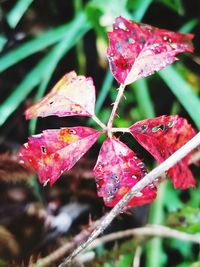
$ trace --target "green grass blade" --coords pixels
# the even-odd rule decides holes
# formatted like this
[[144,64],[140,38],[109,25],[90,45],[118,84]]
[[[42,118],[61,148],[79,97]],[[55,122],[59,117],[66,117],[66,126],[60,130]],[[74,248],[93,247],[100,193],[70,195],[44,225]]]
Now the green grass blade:
[[[44,94],[46,90],[46,88],[50,80],[51,76],[48,77],[50,78],[47,77],[43,79],[38,89],[38,91],[36,95],[35,100],[39,100]],[[29,131],[30,135],[31,135],[35,134],[36,130],[36,127],[38,119],[36,118],[34,118],[30,120],[29,127]]]
[[[146,262],[146,267],[159,267],[163,266],[163,262],[165,261],[165,257],[162,246],[162,242],[161,238],[154,238],[147,244],[146,257],[147,257]],[[167,181],[163,182],[159,185],[158,195],[154,203],[151,204],[148,222],[150,224],[163,224],[164,220],[164,208],[165,196],[166,186],[166,182]]]
[[174,66],[171,65],[166,68],[158,73],[158,74],[163,80],[167,85],[172,92],[177,98],[182,105],[188,113],[198,128],[199,130],[200,128],[200,101],[193,91],[193,90],[189,83],[185,80],[183,78],[176,70]]
[[0,122],[0,126],[4,124],[4,123],[7,119],[17,108],[20,104],[27,96],[32,90],[35,87],[39,84],[41,79],[41,75],[43,72],[45,68],[49,63],[49,55],[40,61],[40,62],[32,71],[27,74],[22,82],[16,87],[11,95],[1,104],[0,109],[0,115],[1,113]]
[[21,83],[17,87],[13,92],[3,103],[0,107],[0,115],[1,113],[0,122],[0,127],[15,110],[33,89],[39,84],[40,84],[45,74],[46,76],[48,71],[53,72],[59,61],[66,52],[77,43],[80,39],[90,28],[90,24],[87,23],[83,24],[78,24],[77,22],[76,27],[70,28],[68,32],[65,33],[65,37],[62,42],[55,46],[51,52],[41,60],[37,66],[30,72],[27,75]]
[[84,25],[88,25],[88,22],[86,16],[82,13],[81,13],[75,17],[72,22],[66,24],[58,27],[57,28],[44,33],[38,37],[21,45],[19,46],[21,47],[16,48],[4,55],[0,58],[0,72],[1,72],[7,69],[25,58],[51,45],[57,42],[62,39],[63,39],[67,32],[74,28],[76,29],[79,26]]
[[[46,90],[48,84],[60,60],[64,55],[74,44],[78,42],[85,33],[89,30],[90,26],[89,24],[85,24],[81,25],[77,25],[77,28],[70,29],[72,30],[68,32],[66,37],[54,48],[51,54],[51,64],[48,64],[47,68],[46,69],[42,78],[42,81],[40,85],[35,99],[37,100],[41,98],[44,94]],[[34,119],[30,121],[30,125],[29,129],[32,135],[35,131],[37,119]],[[80,26],[81,27],[83,28],[81,30]]]
[[[96,106],[95,109],[96,115],[98,115],[101,109],[108,94],[112,85],[114,78],[110,71],[110,69],[108,69],[105,76],[103,83],[101,88],[96,102]],[[88,125],[93,125],[94,121],[91,119],[88,120]]]
[[192,31],[192,30],[196,25],[197,27],[197,25],[199,22],[199,20],[194,18],[195,19],[192,19],[183,25],[179,30],[180,32],[185,33]]
[[143,0],[140,5],[131,17],[135,20],[139,22],[141,21],[149,7],[152,2],[152,0]]
[[[83,40],[80,40],[76,45],[76,51],[78,66],[78,72],[82,74],[84,74],[86,71],[86,57],[84,51],[84,44]],[[79,14],[78,13],[83,11],[83,1],[81,0],[75,0],[74,3],[74,10],[75,14]]]
[[34,0],[18,0],[17,2],[8,14],[7,17],[8,25],[9,23],[10,27],[15,28],[22,17],[29,7],[33,1]]
[[108,69],[106,73],[106,75],[101,89],[97,99],[96,106],[96,114],[98,114],[99,113],[108,94],[112,85],[114,79],[110,71],[110,69]]
[[151,118],[155,117],[155,113],[153,105],[150,97],[149,92],[147,81],[147,79],[140,79],[131,86],[134,90],[134,91],[138,105],[140,112],[141,116],[145,118]]

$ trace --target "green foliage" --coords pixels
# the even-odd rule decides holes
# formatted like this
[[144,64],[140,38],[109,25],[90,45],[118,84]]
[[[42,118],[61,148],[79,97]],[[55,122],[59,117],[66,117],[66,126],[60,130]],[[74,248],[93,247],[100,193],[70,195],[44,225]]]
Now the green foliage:
[[198,128],[200,129],[200,122],[199,118],[200,114],[200,102],[199,98],[195,95],[192,89],[192,88],[188,82],[182,78],[181,74],[176,70],[174,66],[168,66],[167,68],[159,72],[160,77],[161,77],[168,86],[169,88],[177,98],[179,101],[183,106],[195,123]]
[[173,227],[185,232],[192,233],[199,233],[200,231],[200,210],[199,208],[195,208],[188,206],[183,206],[182,209],[181,209],[176,212],[171,213],[168,219],[168,224]]
[[29,7],[33,1],[34,0],[18,0],[17,2],[7,15],[7,20],[10,26],[10,27],[15,28],[22,17]]
[[[46,88],[47,85],[58,63],[67,51],[76,44],[85,33],[89,30],[90,26],[86,20],[84,14],[79,14],[79,16],[75,17],[73,21],[68,26],[67,31],[65,28],[65,33],[64,37],[36,66],[36,67],[31,70],[26,76],[21,83],[17,86],[13,92],[3,103],[0,108],[1,117],[0,122],[1,126],[6,120],[15,110],[27,96],[35,87],[41,83],[39,97],[41,97]],[[20,48],[21,49],[19,55],[20,55],[24,48]],[[19,49],[14,51],[19,53]],[[13,54],[9,57],[11,58],[14,56]],[[42,43],[41,39],[39,43]],[[4,61],[6,56],[4,56]],[[31,46],[29,42],[30,48]]]

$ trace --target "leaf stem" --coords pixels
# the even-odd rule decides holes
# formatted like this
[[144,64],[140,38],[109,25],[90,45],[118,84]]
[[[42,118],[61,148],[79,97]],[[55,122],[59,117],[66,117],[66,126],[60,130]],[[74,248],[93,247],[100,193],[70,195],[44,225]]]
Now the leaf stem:
[[107,126],[94,114],[93,113],[92,118],[103,130],[107,131]]
[[96,228],[91,234],[88,239],[75,250],[74,251],[59,267],[63,267],[65,266],[72,261],[72,259],[85,249],[88,245],[102,233],[113,220],[119,213],[123,212],[129,201],[139,192],[146,186],[151,183],[158,177],[160,176],[166,171],[172,167],[179,161],[182,159],[189,153],[198,146],[200,145],[200,132],[196,135],[189,141],[183,146],[174,153],[167,159],[149,173],[141,180],[127,192],[124,196],[115,206],[109,213],[99,224]]
[[111,130],[114,118],[115,118],[116,112],[117,109],[121,98],[122,97],[124,92],[125,86],[124,84],[120,84],[120,87],[118,89],[118,93],[115,101],[113,107],[110,117],[107,124],[108,135],[111,135],[112,130],[111,132]]
[[128,128],[111,128],[110,131],[113,132],[121,132],[126,133],[124,132],[130,133],[130,129]]

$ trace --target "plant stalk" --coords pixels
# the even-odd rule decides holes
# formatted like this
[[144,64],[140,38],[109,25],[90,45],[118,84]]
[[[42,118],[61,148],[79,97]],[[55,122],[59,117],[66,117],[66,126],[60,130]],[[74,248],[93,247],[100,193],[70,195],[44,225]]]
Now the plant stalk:
[[123,95],[125,87],[125,85],[124,84],[120,84],[120,87],[118,89],[118,93],[115,101],[113,107],[110,117],[107,124],[108,136],[111,137],[112,135],[112,130],[111,130],[113,123],[113,121],[116,115],[116,111],[118,107],[120,100]]

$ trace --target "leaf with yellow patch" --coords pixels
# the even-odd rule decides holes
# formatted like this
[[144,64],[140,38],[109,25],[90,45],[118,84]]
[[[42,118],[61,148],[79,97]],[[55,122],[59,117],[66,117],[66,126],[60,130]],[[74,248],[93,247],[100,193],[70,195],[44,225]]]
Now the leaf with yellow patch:
[[63,76],[61,80],[57,83],[49,93],[35,104],[25,111],[26,119],[30,119],[36,117],[44,117],[52,115],[55,115],[60,117],[69,116],[79,115],[84,116],[90,116],[94,115],[95,103],[95,89],[92,78],[87,78],[83,76],[79,76],[73,71]]
[[45,184],[49,181],[51,185],[56,181],[63,172],[72,168],[75,164],[88,150],[96,141],[101,133],[102,132],[86,127],[73,127],[71,128],[64,128],[60,129],[46,130],[41,134],[30,137],[28,143],[24,144],[20,151],[19,156],[26,164],[34,170],[38,172],[39,179],[41,183]]

